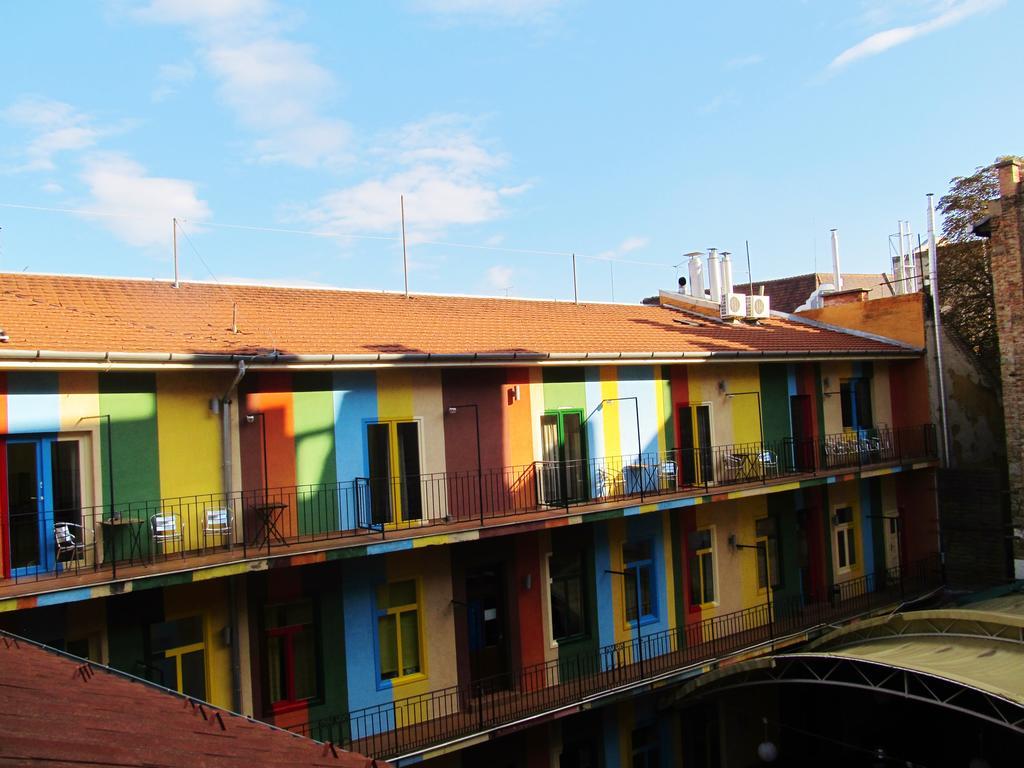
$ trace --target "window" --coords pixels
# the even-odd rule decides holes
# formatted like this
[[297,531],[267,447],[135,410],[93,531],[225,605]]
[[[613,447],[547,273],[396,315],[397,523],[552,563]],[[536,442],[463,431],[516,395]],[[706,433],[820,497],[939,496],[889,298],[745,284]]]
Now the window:
[[660,764],[660,746],[657,728],[654,724],[647,724],[633,730],[631,736],[631,762],[632,768],[657,768]]
[[275,710],[316,698],[318,677],[313,604],[309,599],[298,603],[268,606],[265,610],[265,630],[268,694],[269,703]]
[[419,425],[418,421],[367,423],[367,447],[371,519],[374,524],[393,522],[393,509],[397,506],[402,520],[418,520],[422,518],[422,494],[421,483]]
[[585,635],[583,585],[583,555],[578,551],[564,554],[554,553],[549,556],[549,585],[552,637],[557,642],[564,641]]
[[840,387],[843,427],[853,429],[872,428],[871,379],[862,377],[849,379],[841,381]]
[[377,595],[380,680],[393,680],[421,672],[418,594],[417,582],[412,579],[379,586]]
[[853,510],[849,507],[836,509],[834,520],[835,550],[836,566],[838,571],[847,571],[856,565],[856,556],[855,533],[853,522]]
[[653,594],[653,574],[652,541],[644,541],[623,544],[624,581],[624,603],[627,623],[637,621],[638,615],[638,596],[640,604],[639,617],[643,620],[655,618],[655,608]]
[[771,588],[780,587],[778,542],[776,520],[772,517],[766,517],[755,520],[755,541],[757,548],[757,576],[759,589],[765,589],[770,581]]
[[713,604],[715,600],[715,582],[713,546],[714,542],[712,528],[707,528],[691,532],[688,537],[690,584],[690,598],[691,606],[701,606]]
[[150,674],[150,679],[166,687],[202,701],[207,699],[203,621],[201,615],[150,625],[150,663],[147,670]]

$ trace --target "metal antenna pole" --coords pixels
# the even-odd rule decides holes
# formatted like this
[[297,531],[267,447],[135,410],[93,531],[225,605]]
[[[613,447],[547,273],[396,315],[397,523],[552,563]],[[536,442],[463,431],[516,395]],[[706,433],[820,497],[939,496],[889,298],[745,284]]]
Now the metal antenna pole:
[[748,269],[748,285],[749,295],[753,297],[752,277],[750,257],[749,240],[745,240],[746,252],[747,263]]
[[404,285],[405,291],[405,297],[409,298],[408,266],[406,240],[406,234],[404,210],[404,195],[400,195],[401,217],[402,234],[403,256]]
[[578,291],[577,282],[576,261],[576,257],[574,252],[572,255],[572,269],[573,283],[574,299],[574,303],[578,304]]
[[179,285],[178,251],[177,246],[177,219],[172,217],[172,240],[173,262],[174,278],[173,287],[178,289]]

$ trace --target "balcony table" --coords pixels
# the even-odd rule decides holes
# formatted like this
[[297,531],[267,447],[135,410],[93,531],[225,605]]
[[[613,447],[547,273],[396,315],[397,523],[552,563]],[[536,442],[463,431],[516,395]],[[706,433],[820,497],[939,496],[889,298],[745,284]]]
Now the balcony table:
[[266,502],[252,506],[251,511],[256,515],[259,525],[257,533],[253,540],[253,546],[259,547],[264,543],[272,547],[272,539],[283,545],[288,545],[278,526],[284,510],[289,506],[284,502]]
[[128,559],[133,562],[137,555],[142,560],[142,547],[141,536],[143,527],[146,521],[139,519],[118,516],[114,516],[98,521],[103,531],[104,553],[104,561],[110,561],[112,565],[112,575],[116,579],[117,555],[116,551],[112,553],[111,550],[115,542],[115,537],[127,537],[129,544]]

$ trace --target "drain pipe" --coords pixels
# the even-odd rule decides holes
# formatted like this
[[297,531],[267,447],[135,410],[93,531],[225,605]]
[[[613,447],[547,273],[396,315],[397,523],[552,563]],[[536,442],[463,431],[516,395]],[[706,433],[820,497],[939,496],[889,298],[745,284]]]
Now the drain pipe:
[[946,397],[943,367],[942,323],[939,290],[937,262],[937,244],[935,230],[935,212],[933,200],[933,194],[929,193],[927,197],[927,216],[929,260],[929,278],[933,311],[936,357],[942,432],[943,453],[944,463],[947,468],[952,464],[949,450],[949,438]]
[[[240,624],[238,613],[238,579],[242,576],[229,576],[228,581],[228,601],[233,709],[237,712],[242,712],[241,656],[240,652],[239,633]],[[223,484],[226,500],[229,505],[233,489],[233,449],[231,436],[232,428],[231,410],[232,396],[247,371],[245,360],[239,360],[236,374],[220,401],[221,406],[223,466],[224,475]]]

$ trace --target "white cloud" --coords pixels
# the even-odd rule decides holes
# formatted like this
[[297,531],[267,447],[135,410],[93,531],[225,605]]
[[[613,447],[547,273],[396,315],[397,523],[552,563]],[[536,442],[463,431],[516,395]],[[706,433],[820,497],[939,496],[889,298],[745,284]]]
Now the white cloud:
[[179,64],[167,64],[160,67],[157,76],[157,86],[151,95],[153,102],[161,102],[178,92],[183,87],[187,85],[195,78],[196,72],[195,66],[188,60]]
[[945,0],[933,6],[934,15],[925,21],[915,24],[890,28],[873,34],[842,52],[831,61],[827,68],[828,72],[836,72],[859,60],[880,54],[895,47],[944,28],[953,26],[979,13],[993,9],[1003,4],[1004,0]]
[[502,265],[497,265],[488,269],[486,275],[486,279],[489,286],[494,289],[503,290],[512,287],[511,282],[514,272],[513,268]]
[[616,247],[599,252],[594,258],[605,260],[615,260],[633,251],[645,249],[650,243],[649,238],[642,236],[631,236],[626,238]]
[[451,226],[483,223],[501,217],[505,198],[523,191],[524,187],[504,187],[494,177],[504,164],[504,158],[485,147],[461,117],[448,115],[435,117],[407,126],[384,140],[382,146],[371,151],[379,164],[391,168],[390,172],[326,195],[312,208],[300,214],[301,218],[327,231],[387,233],[396,235],[400,226],[399,197],[404,194],[406,223],[411,242],[437,238]]
[[58,194],[64,191],[63,187],[59,184],[55,182],[48,182],[42,185],[41,190],[47,193],[52,194]]
[[474,18],[515,23],[534,23],[546,21],[557,8],[565,4],[565,0],[413,0],[413,7],[421,11],[448,18]]
[[634,236],[625,239],[619,246],[618,251],[622,253],[628,253],[635,250],[643,249],[649,245],[649,238],[645,237]]
[[88,209],[102,215],[88,218],[105,227],[127,243],[137,246],[155,246],[168,244],[170,236],[171,219],[175,217],[186,220],[194,226],[209,218],[211,212],[206,202],[198,198],[195,184],[187,180],[150,176],[143,166],[123,155],[112,153],[97,153],[87,158],[81,178],[88,188],[91,197]]
[[760,54],[751,54],[744,56],[736,57],[726,61],[724,67],[726,70],[733,71],[745,68],[759,64],[764,61],[764,57]]
[[134,15],[140,19],[151,22],[173,24],[219,24],[235,22],[249,18],[258,18],[264,16],[270,9],[270,4],[265,0],[151,0],[143,6],[135,9]]
[[55,157],[60,153],[78,151],[94,146],[107,130],[95,126],[91,117],[77,110],[70,104],[50,99],[32,96],[21,98],[4,110],[3,117],[9,122],[23,126],[31,132],[32,136],[22,153],[24,161],[13,171],[30,171],[53,170],[55,166]]
[[269,0],[152,0],[148,4],[135,10],[134,17],[145,22],[182,25],[197,39],[199,58],[218,82],[218,91],[222,100],[236,115],[240,123],[255,136],[250,149],[253,159],[259,162],[291,164],[303,167],[335,166],[349,161],[346,149],[350,140],[348,124],[328,114],[325,108],[337,86],[331,73],[317,63],[315,48],[292,40],[284,34],[283,12]]
[[279,162],[311,167],[322,163],[335,164],[345,159],[344,151],[349,141],[349,129],[346,122],[319,114],[318,105],[334,87],[332,75],[314,62],[314,52],[311,47],[283,39],[268,37],[232,45],[214,45],[206,51],[206,59],[211,71],[220,81],[220,92],[224,101],[233,108],[242,123],[262,136],[254,143],[257,159],[263,162]]

